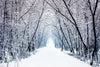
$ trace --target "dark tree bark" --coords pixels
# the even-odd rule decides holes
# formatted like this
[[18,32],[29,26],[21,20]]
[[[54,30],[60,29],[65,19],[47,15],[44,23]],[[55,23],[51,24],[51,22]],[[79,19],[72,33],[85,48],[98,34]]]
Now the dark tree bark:
[[92,55],[92,60],[90,64],[93,65],[93,61],[95,56],[97,56],[98,49],[97,46],[97,41],[96,32],[95,21],[96,23],[95,17],[98,5],[98,2],[100,1],[96,0],[96,2],[92,10],[92,7],[91,2],[92,1],[88,0],[88,6],[90,10],[92,19],[93,30],[94,36],[94,49]]

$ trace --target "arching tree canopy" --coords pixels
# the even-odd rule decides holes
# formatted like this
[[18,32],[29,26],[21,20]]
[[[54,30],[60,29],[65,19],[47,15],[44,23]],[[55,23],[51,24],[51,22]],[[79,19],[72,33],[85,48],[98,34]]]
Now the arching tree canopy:
[[1,63],[5,62],[9,62],[14,60],[27,57],[32,52],[41,47],[42,47],[46,46],[47,40],[50,38],[52,38],[55,44],[56,49],[57,48],[61,48],[62,52],[63,50],[67,50],[85,59],[86,60],[90,60],[90,64],[93,65],[93,61],[98,62],[99,64],[100,60],[99,58],[100,46],[99,48],[100,44],[100,0],[0,0],[0,61]]

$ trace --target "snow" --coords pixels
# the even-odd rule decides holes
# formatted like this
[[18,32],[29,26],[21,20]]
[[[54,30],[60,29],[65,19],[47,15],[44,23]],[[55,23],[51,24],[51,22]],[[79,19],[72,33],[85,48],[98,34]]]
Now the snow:
[[54,43],[52,39],[53,38],[49,38],[47,42],[47,45],[45,45],[49,48],[55,48]]
[[[38,49],[37,51],[39,51],[35,54],[33,54],[29,57],[25,59],[23,59],[20,61],[16,63],[17,62],[11,62],[9,65],[9,67],[91,67],[91,66],[81,61],[76,58],[75,58],[72,56],[68,55],[69,52],[64,53],[63,51],[62,53],[60,49],[56,49],[54,46],[54,44],[51,38],[50,38],[47,43],[47,46],[43,48]],[[3,64],[2,63],[0,67],[7,67],[7,66]]]

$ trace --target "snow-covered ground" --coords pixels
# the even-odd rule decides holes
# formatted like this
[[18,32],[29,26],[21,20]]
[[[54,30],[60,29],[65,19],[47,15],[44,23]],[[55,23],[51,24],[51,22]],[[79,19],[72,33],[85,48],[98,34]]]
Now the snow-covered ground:
[[[58,49],[54,48],[54,45],[52,40],[50,38],[49,41],[47,43],[47,47],[41,48],[36,51],[39,51],[35,54],[33,54],[29,57],[25,59],[23,59],[17,63],[15,62],[13,62],[9,63],[8,67],[91,67],[91,66],[81,61],[76,58],[74,58],[74,57],[64,53],[59,50],[61,49]],[[5,64],[0,64],[0,67],[7,67],[7,65]],[[66,53],[68,53],[67,51]]]

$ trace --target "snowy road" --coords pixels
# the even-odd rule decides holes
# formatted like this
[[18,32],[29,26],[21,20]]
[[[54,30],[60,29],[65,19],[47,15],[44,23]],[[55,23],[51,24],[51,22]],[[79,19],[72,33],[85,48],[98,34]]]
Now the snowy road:
[[34,55],[33,55],[30,57],[21,61],[19,65],[19,67],[92,67],[87,64],[75,58],[73,58],[73,57],[66,54],[65,54],[58,49],[54,48],[50,48],[46,47],[45,48],[41,48],[39,52],[38,52]]
[[[61,52],[60,49],[58,49],[54,48],[52,41],[51,44],[50,43],[47,47],[41,48],[37,50],[38,52],[37,53],[32,55],[29,57],[25,59],[21,59],[23,60],[19,61],[18,66],[15,66],[18,64],[10,63],[9,66],[10,67],[92,67],[87,64],[81,61],[76,58],[74,58],[74,57],[64,53],[65,52]],[[4,66],[0,66],[1,67],[6,67],[6,65]]]
[[[92,67],[87,64],[75,58],[74,57],[64,53],[59,50],[60,49],[52,48],[45,47],[40,49],[39,49],[37,53],[36,54],[29,57],[30,58],[23,59],[18,63],[18,66],[19,67]],[[10,62],[9,67],[17,67],[16,64],[17,66],[17,64],[13,63],[11,63]],[[2,66],[4,65],[0,66],[1,67],[8,67],[6,65]]]

